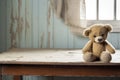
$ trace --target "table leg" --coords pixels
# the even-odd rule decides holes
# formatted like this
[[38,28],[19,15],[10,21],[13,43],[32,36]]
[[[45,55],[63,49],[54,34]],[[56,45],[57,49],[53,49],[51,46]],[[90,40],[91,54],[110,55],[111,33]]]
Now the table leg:
[[17,75],[13,76],[13,80],[22,80],[22,76],[15,76]]

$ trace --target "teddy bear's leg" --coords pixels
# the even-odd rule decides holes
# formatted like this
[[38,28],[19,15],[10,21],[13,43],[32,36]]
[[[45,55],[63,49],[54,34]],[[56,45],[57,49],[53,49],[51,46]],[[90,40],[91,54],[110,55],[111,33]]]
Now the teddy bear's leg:
[[97,59],[96,58],[92,53],[93,52],[85,52],[87,53],[83,54],[83,58],[85,61],[86,62],[92,62]]
[[110,62],[112,58],[110,53],[106,52],[102,52],[101,56],[100,57],[101,62],[104,63],[109,63]]

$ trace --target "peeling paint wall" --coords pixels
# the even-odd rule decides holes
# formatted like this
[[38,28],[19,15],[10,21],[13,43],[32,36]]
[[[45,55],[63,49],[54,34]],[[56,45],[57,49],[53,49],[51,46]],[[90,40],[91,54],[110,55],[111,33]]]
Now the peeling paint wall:
[[[7,13],[10,13],[8,14],[7,15],[7,24],[8,22],[7,29],[7,38],[10,40],[7,40],[7,48],[11,48],[15,47],[20,48],[81,48],[84,46],[88,39],[80,37],[77,37],[73,35],[72,34],[67,26],[59,19],[54,15],[49,4],[50,4],[50,0],[6,0],[7,4]],[[115,36],[118,35],[120,35],[120,33],[112,33],[108,38],[111,43],[117,48],[119,48],[120,44],[118,44],[120,39],[119,39],[120,37]],[[114,41],[111,37],[111,36],[114,37]]]
[[31,42],[30,42],[32,38],[31,39],[32,34],[31,36],[32,32],[31,33],[32,28],[31,25],[32,23],[31,18],[32,14],[31,16],[32,11],[31,6],[32,6],[30,1],[33,1],[31,0],[11,0],[11,1],[10,5],[11,4],[10,8],[11,6],[10,24],[11,24],[10,27],[10,36],[7,36],[11,38],[11,44],[10,48],[16,47],[19,48],[24,48],[29,46],[30,48],[31,46],[27,44],[31,44]]
[[[86,43],[87,39],[75,37],[69,30],[67,26],[60,20],[54,15],[49,4],[50,4],[50,0],[6,0],[8,4],[7,5],[7,10],[9,14],[7,15],[7,19],[9,24],[7,26],[8,33],[7,34],[7,38],[9,39],[7,44],[7,48],[11,48],[15,47],[20,48],[82,48],[82,44],[83,45]],[[82,42],[79,40],[83,39],[83,41]]]
[[[7,38],[10,38],[8,42],[9,44],[7,45],[9,49],[10,48],[16,47],[19,48],[53,48],[53,32],[54,34],[53,26],[54,28],[53,21],[53,15],[50,9],[49,8],[49,4],[50,4],[49,0],[5,0],[10,3],[8,5],[7,3],[8,10],[7,10],[9,13],[7,17],[9,25],[7,25],[8,31]],[[48,17],[48,12],[50,12],[49,16]]]
[[[73,35],[72,34],[69,30],[67,26],[60,20],[54,15],[49,6],[50,2],[49,0],[0,0],[0,41],[0,51],[4,51],[7,49],[15,47],[18,48],[82,48],[88,40],[88,39],[80,37],[77,37]],[[120,49],[120,33],[111,33],[108,37],[108,39],[116,48]],[[62,79],[61,80],[65,79],[66,80],[66,78],[59,77],[41,77],[23,76],[24,80],[58,80]],[[86,78],[76,78],[76,80],[81,79],[86,80],[90,80]],[[8,76],[8,79],[5,75],[4,80],[11,80]],[[69,80],[75,80],[72,78],[67,78]],[[113,80],[115,79],[110,79]]]

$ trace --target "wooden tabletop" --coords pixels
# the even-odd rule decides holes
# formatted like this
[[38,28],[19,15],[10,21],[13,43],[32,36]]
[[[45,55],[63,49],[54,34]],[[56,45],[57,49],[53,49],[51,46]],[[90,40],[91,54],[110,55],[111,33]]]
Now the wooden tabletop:
[[28,64],[41,65],[74,65],[89,66],[102,66],[104,65],[109,66],[113,65],[112,66],[120,65],[120,51],[118,50],[116,50],[116,54],[114,54],[112,55],[112,59],[111,63],[88,63],[84,62],[83,58],[82,57],[82,53],[80,49],[75,50],[61,49],[23,49],[13,48],[15,49],[11,49],[5,52],[0,53],[0,64],[26,64],[30,65]]
[[113,57],[111,63],[88,63],[84,62],[82,57],[82,53],[80,49],[79,50],[75,50],[51,49],[12,49],[10,50],[9,50],[0,54],[0,74],[3,75],[15,75],[19,76],[19,80],[21,75],[33,75],[50,76],[120,76],[120,54],[119,56],[120,51],[118,50],[115,52],[117,53],[111,56]]

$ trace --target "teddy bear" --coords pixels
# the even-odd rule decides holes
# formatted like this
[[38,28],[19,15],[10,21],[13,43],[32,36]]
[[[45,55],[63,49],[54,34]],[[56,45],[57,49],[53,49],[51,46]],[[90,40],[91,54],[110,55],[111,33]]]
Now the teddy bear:
[[112,26],[109,24],[94,24],[84,30],[83,33],[84,36],[89,38],[90,39],[83,48],[82,50],[83,54],[83,58],[85,62],[97,62],[108,63],[110,62],[112,58],[111,54],[114,54],[115,52],[115,48],[106,40],[108,33],[112,30]]

